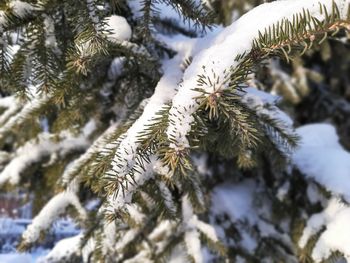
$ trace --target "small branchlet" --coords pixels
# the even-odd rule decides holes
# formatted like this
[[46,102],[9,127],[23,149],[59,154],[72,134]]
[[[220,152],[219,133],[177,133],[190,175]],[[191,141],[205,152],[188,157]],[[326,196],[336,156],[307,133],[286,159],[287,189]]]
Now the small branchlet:
[[290,55],[292,51],[298,51],[302,55],[316,44],[321,44],[330,36],[334,36],[338,34],[340,30],[350,31],[350,10],[346,19],[342,19],[339,9],[336,3],[333,0],[332,10],[329,14],[325,5],[320,4],[320,12],[326,17],[322,21],[311,15],[309,10],[305,10],[301,13],[293,16],[292,20],[283,19],[282,21],[269,27],[263,32],[259,32],[259,37],[254,42],[253,48],[251,53],[256,52],[262,53],[262,57],[274,55],[284,56],[287,61],[291,59]]

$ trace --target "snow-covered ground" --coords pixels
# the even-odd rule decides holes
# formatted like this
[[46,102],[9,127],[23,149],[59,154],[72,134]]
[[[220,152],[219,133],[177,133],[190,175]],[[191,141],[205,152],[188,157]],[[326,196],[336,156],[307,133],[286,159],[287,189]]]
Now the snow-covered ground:
[[4,218],[0,218],[0,263],[27,263],[38,262],[51,251],[51,249],[59,240],[75,235],[77,235],[80,231],[74,224],[71,219],[65,218],[58,220],[54,224],[48,234],[44,244],[37,248],[32,250],[27,253],[18,253],[16,250],[16,246],[23,232],[29,224],[33,221],[29,219],[13,219],[6,217],[2,217]]
[[0,254],[0,263],[33,263],[37,262],[40,258],[45,256],[46,255],[47,255],[50,250],[48,249],[44,249],[38,248],[40,249],[35,250],[30,253],[23,253],[21,254],[13,252],[14,253],[8,253]]

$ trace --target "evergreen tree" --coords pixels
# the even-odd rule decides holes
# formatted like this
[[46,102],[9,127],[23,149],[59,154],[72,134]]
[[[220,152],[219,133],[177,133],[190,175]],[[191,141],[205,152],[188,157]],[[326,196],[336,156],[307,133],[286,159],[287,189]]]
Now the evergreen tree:
[[[343,91],[349,89],[349,61],[350,0],[287,0],[262,4],[263,1],[135,0],[6,0],[0,2],[0,185],[2,191],[26,191],[28,198],[34,197],[35,218],[23,234],[17,250],[24,251],[40,244],[52,225],[61,215],[69,214],[83,230],[80,235],[60,241],[43,261],[51,262],[326,262],[344,258],[350,262],[350,229],[347,225],[350,219],[349,171],[350,155],[341,145],[335,128],[328,124],[299,125],[332,117],[346,143],[347,116],[349,105]],[[317,104],[334,107],[322,114],[310,106]],[[333,113],[334,108],[340,111],[340,120]],[[329,63],[341,62],[327,70]],[[323,96],[332,97],[327,105]]]

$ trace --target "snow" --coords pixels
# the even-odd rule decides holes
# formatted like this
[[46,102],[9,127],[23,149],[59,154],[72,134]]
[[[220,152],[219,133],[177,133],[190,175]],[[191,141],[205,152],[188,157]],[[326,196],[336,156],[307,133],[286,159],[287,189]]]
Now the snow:
[[326,227],[325,231],[320,236],[312,252],[312,258],[317,262],[321,262],[329,257],[333,251],[341,251],[349,263],[350,259],[350,227],[349,223],[350,219],[350,208],[341,203],[336,198],[332,198],[323,212],[314,215],[308,220],[307,225],[299,242],[299,246],[303,248],[308,240],[319,231],[320,231],[322,227]]
[[50,252],[44,257],[38,259],[37,263],[54,262],[60,262],[65,259],[67,259],[71,256],[79,251],[79,249],[80,243],[82,239],[82,235],[80,233],[79,235],[72,237],[60,240]]
[[171,263],[182,263],[188,261],[188,255],[186,253],[185,248],[181,245],[177,245],[179,246],[175,247],[171,254],[169,259],[168,262]]
[[[96,139],[86,152],[69,164],[66,168],[61,178],[63,183],[67,183],[81,170],[82,166],[86,164],[91,157],[98,152],[102,151],[102,149],[106,146],[108,138],[115,132],[118,127],[120,123],[117,123],[113,124],[104,132]],[[84,131],[86,137],[90,135],[91,131],[95,130],[95,127],[90,127],[89,129],[90,131],[85,130],[85,133]],[[87,125],[86,130],[88,126]]]
[[290,184],[289,182],[285,182],[278,190],[277,194],[277,198],[281,201],[283,201],[286,197],[286,196],[288,193],[290,189]]
[[3,28],[3,26],[7,24],[6,15],[6,13],[4,11],[0,10],[0,32],[2,32]]
[[32,258],[30,254],[19,254],[13,253],[11,254],[0,254],[0,262],[3,263],[28,263],[32,262]]
[[18,219],[8,218],[0,218],[0,263],[14,263],[21,262],[28,263],[49,262],[42,259],[50,252],[50,242],[56,241],[58,239],[72,235],[75,235],[81,231],[75,227],[70,218],[63,218],[59,220],[54,224],[50,230],[49,237],[50,241],[37,248],[32,249],[25,253],[20,253],[16,251],[16,246],[18,243],[20,236],[24,231],[26,226],[31,223],[31,219],[16,218]]
[[[279,121],[279,126],[286,132],[293,135],[293,121],[286,113],[281,110],[275,105],[280,99],[280,97],[267,93],[251,87],[244,88],[244,93],[242,96],[242,102],[246,104],[250,108],[256,111],[259,116],[267,116],[272,119]],[[280,150],[284,152],[283,149]]]
[[117,15],[113,15],[106,18],[105,17],[105,22],[106,24],[104,28],[107,33],[107,38],[112,42],[117,41],[126,41],[130,39],[132,35],[132,31],[130,26],[125,18]]
[[218,242],[219,240],[217,236],[217,234],[214,227],[201,221],[197,220],[196,223],[196,227],[206,236],[211,240],[215,242]]
[[165,204],[168,210],[171,211],[172,214],[175,214],[176,212],[176,207],[174,202],[173,199],[171,192],[167,186],[163,181],[161,181],[157,183],[159,189],[163,199],[164,199]]
[[9,97],[0,98],[0,108],[6,108],[6,109],[0,116],[0,126],[4,125],[8,119],[12,116],[18,111],[19,111],[21,107],[20,104],[17,99],[13,96],[7,96]]
[[350,201],[350,153],[348,152],[340,145],[338,136],[334,127],[328,124],[309,124],[301,127],[297,129],[297,134],[301,137],[301,141],[299,147],[292,156],[292,161],[299,170],[308,178],[314,179],[317,182],[335,194],[340,195]]
[[147,217],[146,216],[146,215],[141,212],[142,210],[135,204],[128,204],[127,203],[126,208],[130,216],[137,224],[142,225],[143,221],[144,223]]
[[201,251],[201,247],[199,233],[196,228],[197,217],[193,213],[193,209],[191,204],[187,195],[185,195],[182,199],[182,220],[184,225],[185,231],[185,237],[184,237],[187,250],[188,254],[192,257],[193,257],[195,263],[199,263],[203,262],[203,256]]
[[[196,91],[198,76],[204,72],[211,72],[219,77],[218,89],[226,89],[225,70],[236,67],[238,62],[233,60],[238,55],[250,50],[254,39],[259,31],[284,18],[288,18],[306,8],[310,9],[311,14],[321,18],[319,11],[319,1],[330,8],[332,3],[328,0],[287,0],[261,5],[226,29],[214,31],[202,39],[189,39],[184,37],[168,38],[164,36],[157,36],[179,54],[172,59],[163,61],[163,76],[159,82],[142,115],[120,140],[110,173],[128,179],[132,167],[140,168],[135,161],[139,144],[138,136],[150,124],[158,111],[171,102],[170,118],[167,136],[177,142],[171,147],[190,147],[186,137],[191,128],[194,119],[192,115],[198,108],[195,98],[200,94]],[[347,173],[350,169],[350,154],[340,145],[334,127],[325,124],[303,126],[297,130],[302,139],[300,147],[292,157],[293,163],[308,177],[327,187],[331,191],[350,199],[350,179]],[[299,245],[304,246],[309,238],[326,225],[326,231],[322,234],[313,251],[313,257],[318,262],[330,255],[332,250],[342,250],[350,261],[350,252],[346,244],[350,243],[350,228],[348,223],[350,219],[350,208],[343,207],[334,199],[324,212],[311,217],[301,239]],[[275,235],[275,230],[271,225],[259,219],[259,215],[253,206],[254,200],[254,192],[258,185],[252,181],[247,180],[241,183],[220,185],[213,190],[211,212],[216,215],[227,213],[233,222],[247,221],[258,227],[262,236]],[[37,142],[29,142],[16,151],[15,157],[0,174],[0,184],[7,182],[15,184],[19,182],[21,173],[31,164],[46,155],[64,154],[73,149],[85,149],[89,143],[86,138],[95,130],[95,123],[90,123],[83,132],[82,137],[74,137],[69,134],[60,142],[55,142],[48,133],[43,133]],[[59,214],[63,213],[68,205],[74,205],[83,219],[87,216],[74,190],[55,195],[47,204],[24,233],[23,238],[28,242],[33,242],[38,239],[40,232],[48,228]],[[199,235],[203,233],[214,241],[219,241],[216,229],[197,218],[188,197],[184,195],[182,203],[183,228],[185,232],[185,244],[189,254],[194,258],[195,262],[204,262]],[[120,191],[115,200],[112,196],[107,197],[114,209],[125,208],[139,225],[144,221],[145,215],[141,213],[136,205],[131,204],[132,196],[138,187],[152,177],[155,170],[168,175],[169,171],[152,155],[150,164],[146,164],[146,171],[134,173],[135,185],[129,185],[125,195]],[[29,115],[34,109],[47,102],[49,98],[38,98],[31,103],[25,105],[23,110],[13,117],[8,118],[19,109],[14,98],[0,98],[0,105],[7,109],[0,118],[0,134],[12,129],[19,120]],[[274,106],[268,111],[262,108],[267,104],[274,105],[278,98],[252,88],[247,88],[242,100],[252,108],[259,108],[260,112],[283,120],[288,128],[293,125],[291,119]],[[114,125],[93,143],[87,152],[68,166],[62,178],[66,182],[97,152],[106,147],[107,140],[118,126]],[[129,41],[132,36],[132,29],[124,17],[113,15],[105,19],[106,37],[113,42]],[[59,260],[78,251],[81,235],[60,241],[44,260],[54,259]],[[121,74],[126,58],[122,57],[113,59],[108,74],[109,79],[114,79]],[[158,186],[168,208],[175,213],[176,209],[171,193],[165,183],[159,182]],[[116,245],[118,251],[131,242],[139,232],[137,228],[126,231]],[[27,3],[16,0],[9,3],[16,15],[23,16],[33,7]],[[47,36],[46,46],[54,46],[56,42],[53,24],[49,18],[45,18],[44,23]],[[183,20],[174,10],[163,4],[156,4],[161,10],[160,16],[179,20]],[[113,247],[116,229],[112,223],[104,227],[105,241]],[[243,231],[241,245],[253,252],[257,245],[254,238]],[[150,238],[165,232],[169,232],[172,224],[167,221],[150,235]],[[183,74],[181,67],[183,59],[194,56],[193,62]],[[87,0],[91,19],[97,24],[98,20],[91,0]],[[288,192],[290,186],[286,183],[279,190],[277,194],[282,201]],[[129,1],[135,16],[138,16],[140,1]],[[183,262],[183,256],[181,252],[172,256],[170,262]],[[342,14],[345,14],[345,5],[350,0],[336,0],[342,7]],[[308,193],[315,203],[318,199],[310,187]],[[199,170],[205,171],[204,161],[198,160]],[[6,22],[3,14],[0,12],[0,26]],[[17,258],[17,262],[30,259],[24,255]],[[144,259],[145,255],[141,252],[134,260]],[[6,255],[5,259],[11,262],[13,255]],[[205,86],[206,91],[213,91],[213,86]],[[127,42],[121,42],[126,45],[132,45]]]
[[[150,99],[144,110],[144,112],[141,116],[129,129],[126,134],[124,139],[120,143],[119,147],[117,149],[113,162],[113,166],[111,170],[108,174],[114,174],[121,177],[127,175],[131,167],[135,166],[135,158],[137,154],[136,150],[139,144],[138,135],[151,123],[152,119],[164,106],[171,98],[175,91],[176,85],[180,80],[182,73],[180,67],[182,61],[181,56],[177,56],[174,58],[164,62],[163,66],[164,74],[157,86],[154,94]],[[142,177],[142,174],[137,176]]]
[[91,19],[91,21],[97,29],[99,27],[98,22],[99,24],[99,18],[97,14],[96,15],[97,8],[96,1],[94,0],[86,0],[86,2],[90,19]]
[[2,217],[0,219],[0,234],[1,236],[10,235],[16,235],[22,233],[25,229],[24,225],[18,224],[16,224],[12,218]]
[[30,253],[12,253],[0,254],[0,263],[36,263],[40,262],[40,259],[45,256],[48,252],[48,250],[42,249],[38,249]]
[[341,251],[345,256],[348,262],[350,261],[350,227],[349,223],[350,219],[350,209],[343,207],[333,218],[327,226],[327,230],[321,235],[313,251],[312,256],[317,262],[321,262],[322,260],[327,258],[331,255],[331,251]]
[[237,185],[226,184],[218,186],[213,190],[212,201],[212,213],[217,214],[227,213],[233,221],[242,220],[248,215],[252,215],[255,214],[253,210],[252,211],[253,195],[252,189],[256,188],[252,181],[248,181],[241,184]]
[[[298,128],[297,131],[301,138],[300,146],[294,154],[292,159],[297,168],[308,178],[311,178],[331,192],[334,195],[344,197],[348,202],[350,199],[350,173],[350,154],[340,145],[338,136],[334,127],[329,124],[310,124]],[[349,262],[350,258],[350,228],[348,223],[350,220],[350,208],[341,203],[334,196],[326,206],[325,210],[320,213],[312,215],[308,220],[302,236],[299,241],[299,247],[305,247],[309,239],[320,231],[325,226],[325,230],[320,236],[313,250],[312,255],[313,259],[318,262],[328,258],[332,252],[341,251]],[[325,202],[315,189],[310,186],[308,188],[308,195],[313,203],[319,201]]]
[[190,230],[192,231],[186,231],[185,234],[185,238],[184,236],[186,246],[188,251],[189,255],[193,257],[195,263],[199,263],[203,262],[203,258],[201,250],[200,240],[198,231],[194,230]]
[[[119,177],[127,177],[132,167],[140,168],[140,164],[137,164],[135,160],[137,156],[137,148],[139,145],[139,134],[146,129],[148,125],[152,124],[153,119],[159,111],[163,109],[176,93],[177,85],[181,80],[182,73],[181,66],[184,59],[192,48],[192,44],[188,45],[180,45],[178,52],[180,53],[171,59],[163,61],[162,67],[163,71],[163,75],[156,87],[153,95],[149,100],[141,116],[129,129],[121,140],[112,163],[113,167],[107,174],[113,174]],[[124,197],[121,190],[116,199],[110,198],[110,203],[117,209],[121,207],[126,203],[130,202],[133,193],[141,183],[142,184],[149,179],[153,171],[161,171],[166,172],[161,162],[157,161],[147,168],[145,173],[140,173],[136,172],[133,179],[138,183],[134,186],[129,186],[128,192]],[[152,156],[152,158],[156,158],[156,156]]]
[[135,193],[137,189],[141,186],[147,181],[153,177],[153,167],[156,161],[154,154],[150,158],[150,163],[146,163],[143,170],[138,163],[134,167],[135,171],[133,175],[133,182],[131,185],[129,182],[130,179],[126,177],[123,181],[119,187],[123,187],[125,191],[118,191],[118,194],[116,196],[112,195],[108,196],[108,206],[110,206],[116,211],[122,208],[127,204],[131,204],[133,194]]
[[112,252],[113,248],[113,247],[116,241],[116,226],[115,222],[103,222],[103,235],[104,237],[102,241],[102,245],[103,253],[106,254],[111,250]]
[[319,190],[315,184],[310,183],[309,185],[308,183],[307,192],[308,200],[313,204],[315,204],[319,202],[321,203],[325,201],[325,197],[319,192]]
[[140,263],[138,262],[147,263],[153,263],[153,261],[149,259],[150,256],[148,252],[146,251],[142,251],[139,253],[134,257],[130,259],[125,260],[124,263]]
[[25,242],[30,243],[37,241],[40,236],[41,232],[49,228],[57,217],[65,211],[68,205],[71,205],[75,207],[81,219],[85,219],[87,215],[85,210],[80,203],[78,197],[74,193],[70,192],[63,192],[54,196],[44,207],[40,212],[33,220],[32,222],[27,228],[23,234],[22,237]]
[[[179,87],[179,91],[173,99],[173,105],[170,111],[170,115],[169,126],[167,132],[169,139],[174,138],[178,144],[173,147],[189,147],[186,136],[190,130],[193,119],[192,114],[197,110],[199,105],[194,99],[200,95],[198,91],[193,90],[197,85],[198,77],[206,72],[214,72],[219,80],[224,83],[226,71],[231,68],[235,68],[239,62],[234,60],[235,57],[251,50],[254,39],[258,37],[258,32],[283,19],[291,19],[295,13],[299,13],[306,9],[310,10],[310,14],[322,20],[323,16],[320,12],[319,3],[324,4],[330,11],[332,6],[332,1],[326,0],[315,1],[295,0],[277,1],[270,3],[263,4],[254,9],[243,16],[230,26],[226,28],[213,39],[203,39],[203,43],[207,43],[207,48],[204,49],[195,56],[192,63],[185,72],[183,78],[183,82]],[[350,0],[336,0],[335,2],[342,6]],[[206,87],[207,92],[213,92],[212,87]],[[345,16],[346,8],[340,12]],[[224,84],[221,88],[225,88]]]
[[32,164],[42,159],[43,157],[52,155],[54,159],[56,155],[64,156],[68,153],[73,150],[84,149],[88,146],[87,140],[83,137],[77,137],[75,138],[70,134],[66,132],[61,132],[61,141],[55,142],[54,138],[51,134],[47,133],[41,133],[38,137],[38,142],[36,139],[28,142],[17,150],[15,156],[7,166],[1,171],[0,176],[0,185],[8,182],[12,184],[18,184],[20,180],[20,176],[23,171]]
[[57,43],[55,33],[55,27],[54,22],[52,18],[46,15],[45,16],[44,23],[44,27],[46,36],[45,41],[45,46],[49,48],[57,48]]
[[[229,239],[228,244],[243,248],[253,254],[258,247],[258,242],[264,237],[268,238],[272,237],[280,241],[286,245],[291,244],[287,234],[283,233],[275,228],[273,224],[269,223],[269,217],[271,214],[271,208],[269,202],[265,200],[263,192],[261,192],[259,185],[252,180],[246,180],[236,183],[231,183],[227,182],[217,186],[213,189],[211,201],[210,214],[212,218],[210,222],[214,225],[216,232],[222,241],[228,237],[226,233],[233,222],[242,239],[238,243]],[[218,225],[215,219],[218,215],[221,219],[224,214],[228,215],[228,219]],[[248,229],[256,229],[259,234],[258,236]]]
[[112,62],[108,71],[108,77],[110,80],[114,80],[119,76],[121,75],[123,71],[123,67],[125,63],[126,59],[125,57],[115,57]]
[[149,239],[154,240],[160,239],[162,236],[166,235],[171,234],[171,230],[173,226],[171,221],[167,220],[162,220],[153,230],[149,235]]
[[17,0],[12,0],[11,2],[10,0],[9,7],[12,9],[13,13],[20,17],[23,17],[29,13],[36,9],[35,7],[26,2],[24,2]]
[[135,239],[136,235],[139,233],[139,229],[135,228],[128,230],[123,236],[119,238],[115,246],[115,249],[118,251],[122,250],[122,249]]
[[[190,215],[192,209],[189,204],[183,204],[183,217],[187,217],[184,225],[185,229],[185,243],[189,254],[194,258],[195,262],[203,262],[204,258],[203,250],[201,246],[200,237],[200,232],[213,242],[218,242],[219,240],[216,231],[214,227],[202,221],[198,220],[198,217],[192,213],[192,215]],[[187,196],[183,197],[187,199]]]
[[[49,101],[49,97],[47,96],[40,97],[36,96],[35,98],[23,105],[21,110],[6,121],[0,128],[0,138],[3,137],[6,132],[8,132],[24,119],[28,118],[32,113],[34,111],[38,109],[43,105]],[[28,88],[33,90],[33,95],[37,95],[36,94],[37,91],[35,87],[28,87]]]
[[12,104],[15,104],[16,100],[14,96],[10,96],[6,97],[0,98],[0,108],[8,108],[14,105]]

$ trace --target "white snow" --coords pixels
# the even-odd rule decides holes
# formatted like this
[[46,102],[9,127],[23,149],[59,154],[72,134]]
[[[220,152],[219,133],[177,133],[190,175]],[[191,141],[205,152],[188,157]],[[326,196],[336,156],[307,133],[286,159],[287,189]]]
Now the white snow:
[[125,207],[127,210],[129,214],[132,219],[133,220],[138,224],[142,225],[143,221],[144,223],[147,217],[146,216],[146,215],[141,212],[142,210],[135,204],[127,204]]
[[131,185],[129,182],[130,178],[126,177],[123,181],[119,187],[122,187],[126,190],[122,191],[120,190],[116,196],[111,195],[107,197],[108,199],[108,207],[112,207],[113,209],[117,211],[121,208],[123,208],[126,204],[130,204],[132,200],[132,197],[136,190],[152,177],[153,177],[153,167],[156,161],[154,154],[150,158],[150,163],[146,163],[143,170],[139,165],[135,165],[135,173],[131,176],[133,176],[133,182]]
[[116,241],[117,236],[116,235],[116,226],[115,222],[103,222],[103,230],[102,249],[103,253],[107,255],[108,251],[113,251],[113,247]]
[[253,197],[253,189],[255,188],[255,184],[251,180],[238,185],[233,185],[229,184],[221,185],[213,189],[212,202],[213,206],[211,208],[214,214],[218,214],[227,213],[233,221],[242,220],[246,217],[256,213],[252,209]]
[[106,18],[105,17],[105,22],[106,24],[104,28],[106,31],[107,37],[110,41],[114,42],[115,41],[126,41],[130,39],[132,35],[132,31],[130,26],[125,18],[121,16],[115,15],[113,15]]
[[219,241],[218,237],[214,227],[210,225],[199,220],[196,220],[196,226],[199,231],[200,231],[214,242],[215,242]]
[[0,138],[3,137],[6,132],[8,132],[24,119],[28,118],[32,113],[34,111],[38,109],[43,105],[49,101],[49,96],[45,96],[39,97],[36,93],[37,91],[35,87],[27,87],[33,90],[33,95],[37,95],[32,100],[23,105],[21,110],[6,121],[0,128]]
[[156,240],[161,238],[163,236],[167,235],[172,234],[171,231],[173,227],[173,222],[168,220],[162,220],[153,230],[149,235],[148,237],[152,240]]
[[176,207],[174,202],[173,199],[172,195],[169,189],[166,184],[162,181],[161,181],[157,183],[158,187],[163,198],[166,206],[169,211],[171,211],[172,214],[175,214],[176,212]]
[[12,106],[16,103],[16,100],[14,96],[9,96],[7,97],[1,97],[0,100],[0,108],[8,108]]
[[40,259],[45,256],[48,252],[48,250],[40,249],[33,251],[30,253],[12,253],[0,254],[0,263],[36,263],[40,262]]
[[[227,182],[217,186],[213,190],[210,211],[211,216],[215,217],[216,215],[221,216],[225,214],[228,215],[228,220],[219,225],[216,224],[214,219],[210,221],[215,227],[216,232],[222,240],[228,236],[223,232],[233,223],[234,223],[242,238],[238,243],[234,243],[235,246],[241,247],[252,253],[256,250],[260,238],[265,237],[269,238],[270,237],[276,238],[285,244],[291,244],[287,234],[284,234],[277,230],[274,225],[265,220],[271,212],[271,208],[268,202],[264,202],[264,194],[260,192],[260,188],[258,184],[252,180],[245,180],[238,183],[229,183]],[[247,229],[247,225],[256,228],[259,232],[259,236],[257,236]]]
[[35,7],[30,4],[26,2],[24,2],[17,0],[12,0],[11,2],[10,0],[9,6],[16,15],[20,17],[23,17],[29,13],[36,9]]
[[185,195],[182,199],[182,220],[184,225],[185,231],[185,242],[188,254],[192,257],[193,257],[195,263],[199,263],[203,262],[203,256],[201,250],[201,245],[198,230],[197,232],[196,225],[197,217],[193,213],[193,209],[191,204],[187,195]]
[[[182,61],[181,56],[177,56],[171,60],[164,62],[163,66],[164,74],[157,86],[154,94],[150,99],[144,110],[143,114],[141,116],[128,130],[125,136],[121,141],[119,147],[117,148],[113,163],[113,168],[107,173],[122,177],[127,175],[131,167],[135,166],[135,158],[137,154],[136,150],[139,144],[138,136],[151,122],[156,113],[160,111],[169,100],[171,100],[172,95],[175,93],[176,85],[180,80],[182,74],[180,67]],[[137,176],[142,177],[142,174]],[[151,167],[150,169],[155,169]]]
[[187,260],[188,255],[187,255],[184,247],[182,246],[184,245],[179,245],[175,247],[170,256],[168,262],[171,263],[182,263],[187,261],[188,259]]
[[192,205],[187,195],[182,197],[182,216],[183,226],[185,233],[185,244],[187,249],[187,253],[193,258],[196,263],[204,262],[204,258],[203,256],[200,238],[200,231],[208,238],[213,242],[217,242],[219,239],[215,230],[214,227],[204,222],[199,220],[196,214],[194,214]]
[[99,18],[96,12],[98,8],[95,0],[86,0],[86,2],[90,19],[91,19],[91,21],[97,29],[99,26]]
[[[332,3],[328,0],[284,0],[262,5],[253,10],[226,29],[214,31],[202,39],[188,39],[184,37],[168,38],[164,36],[156,36],[179,53],[173,59],[163,61],[162,67],[164,74],[160,80],[142,115],[120,140],[110,174],[128,179],[132,167],[139,168],[135,160],[137,156],[138,136],[152,121],[158,111],[171,101],[170,119],[167,133],[169,138],[175,138],[176,142],[172,147],[190,147],[186,137],[194,120],[192,115],[198,108],[195,98],[200,94],[192,89],[197,87],[198,76],[204,72],[214,72],[219,78],[219,89],[226,89],[225,70],[236,67],[238,62],[233,60],[238,55],[250,50],[258,32],[282,19],[288,19],[305,8],[309,9],[311,14],[322,20],[319,8],[319,2],[330,8]],[[300,147],[293,156],[293,162],[307,177],[313,179],[335,193],[343,196],[350,200],[350,154],[340,145],[334,127],[324,124],[303,126],[297,130],[302,139]],[[342,250],[350,260],[349,244],[350,228],[348,223],[350,219],[350,208],[343,207],[333,199],[325,211],[311,217],[300,241],[299,245],[304,246],[309,238],[326,224],[327,228],[315,246],[312,256],[318,262],[330,255],[333,250]],[[233,222],[246,221],[260,229],[262,236],[274,235],[275,229],[265,221],[261,221],[253,205],[255,191],[258,185],[248,180],[240,183],[221,185],[213,190],[211,213],[216,214],[227,213]],[[21,174],[28,166],[44,156],[64,154],[72,149],[85,149],[89,143],[86,138],[96,128],[91,122],[81,137],[75,137],[66,134],[66,138],[56,143],[48,133],[43,133],[37,142],[28,142],[15,153],[15,157],[0,174],[0,185],[5,182],[18,183]],[[40,232],[48,228],[61,212],[62,214],[68,205],[73,205],[84,220],[86,213],[73,190],[56,195],[52,198],[24,233],[23,238],[28,242],[33,242],[38,239]],[[198,219],[187,196],[183,196],[182,203],[183,228],[185,232],[185,244],[189,254],[194,258],[195,262],[204,262],[199,235],[203,233],[214,241],[218,240],[216,229]],[[112,207],[116,209],[125,208],[138,224],[145,218],[136,205],[130,204],[134,191],[147,180],[153,176],[153,172],[170,173],[152,154],[150,164],[146,165],[146,171],[134,173],[135,185],[129,185],[126,194],[120,191],[116,198],[108,197]],[[15,126],[19,120],[31,114],[34,109],[47,102],[49,98],[37,98],[27,105],[17,114],[11,118],[8,117],[20,109],[14,107],[14,98],[0,98],[0,105],[7,109],[0,117],[0,136]],[[132,29],[124,17],[113,15],[105,19],[106,36],[110,41],[131,45]],[[68,166],[63,176],[64,181],[68,181],[94,153],[106,147],[106,139],[115,131],[116,125],[109,129],[91,146],[87,152]],[[60,241],[46,259],[60,259],[64,255],[68,256],[79,250],[78,246],[81,239],[81,235]],[[127,231],[115,245],[115,225],[105,225],[104,231],[106,242],[120,250],[133,240],[139,232],[138,228]],[[266,104],[275,104],[275,97],[248,87],[242,100],[251,107],[262,107]],[[126,58],[114,58],[108,73],[109,79],[115,79],[122,71]],[[175,213],[176,209],[169,188],[161,181],[158,186],[168,208]],[[14,12],[21,17],[34,8],[27,3],[16,0],[9,2]],[[53,22],[46,18],[44,22],[47,36],[47,46],[55,46]],[[157,4],[161,11],[160,16],[182,20],[178,13],[163,4]],[[258,246],[253,238],[243,231],[241,244],[251,252]],[[272,111],[261,111],[285,121],[287,128],[292,125],[291,119],[275,107]],[[172,225],[171,221],[166,221],[150,235],[150,238],[170,231]],[[87,0],[91,19],[98,25],[98,19],[91,0]],[[190,56],[194,57],[193,62],[183,74],[181,67],[182,61]],[[349,0],[334,0],[341,7],[341,14],[345,14]],[[282,201],[290,186],[286,184],[279,189],[278,196]],[[141,1],[129,1],[135,16],[139,16],[138,6]],[[182,262],[183,254],[172,255],[171,262]],[[4,15],[0,10],[0,26],[6,23]],[[141,252],[135,260],[146,257],[147,252]],[[78,44],[78,48],[86,52],[86,46]],[[206,86],[206,91],[213,91],[213,86]],[[310,189],[308,194],[318,200]],[[204,166],[198,161],[200,167]],[[127,185],[126,179],[123,186]],[[180,245],[177,250],[182,250]]]
[[126,59],[125,57],[115,57],[112,62],[108,71],[108,77],[110,80],[114,80],[119,76],[121,75],[123,71],[123,67],[125,63]]
[[20,110],[21,106],[18,100],[13,96],[7,96],[9,97],[0,98],[0,108],[3,108],[7,109],[0,115],[0,126],[4,125],[8,119],[16,113],[16,112]]
[[57,48],[57,42],[55,34],[55,25],[53,19],[49,16],[45,15],[44,23],[46,36],[45,43],[46,47],[51,48]]
[[60,261],[69,259],[69,257],[76,253],[79,253],[79,247],[83,236],[81,234],[79,235],[61,240],[56,244],[54,248],[50,251],[48,255],[42,258],[38,259],[37,263],[54,262],[60,262]]
[[0,185],[8,182],[12,184],[16,184],[19,182],[21,173],[28,167],[32,164],[42,159],[43,157],[52,155],[50,156],[55,159],[55,155],[64,156],[68,153],[73,150],[84,149],[89,145],[88,141],[83,137],[74,137],[70,134],[66,132],[63,132],[60,137],[61,141],[55,143],[55,138],[51,134],[47,133],[41,133],[38,137],[38,141],[34,140],[28,142],[17,150],[15,156],[7,166],[1,171],[0,176]]
[[334,127],[328,124],[311,124],[300,127],[296,130],[301,139],[300,146],[293,155],[292,160],[296,166],[306,177],[311,178],[333,193],[342,196],[350,201],[350,153],[348,152],[340,145],[338,136]]
[[[4,26],[7,24],[6,15],[4,11],[0,10],[0,31],[1,33],[3,29],[3,25]],[[1,39],[0,41],[2,41]]]
[[135,236],[139,233],[139,229],[135,228],[129,230],[119,238],[115,246],[115,248],[118,252],[119,251],[121,250],[131,242],[134,240]]
[[349,263],[350,259],[350,219],[350,208],[341,203],[336,198],[332,198],[323,212],[314,215],[308,220],[307,225],[299,242],[299,247],[304,247],[307,241],[325,225],[326,229],[321,235],[312,251],[312,258],[317,262],[321,262],[329,257],[332,252],[341,251]]
[[[302,12],[304,9],[308,9],[311,15],[317,17],[320,21],[325,16],[320,14],[319,3],[324,4],[330,11],[332,6],[332,1],[326,0],[312,0],[308,1],[302,0],[289,0],[285,1],[277,1],[260,5],[240,18],[237,22],[226,28],[213,39],[203,39],[203,43],[207,43],[207,48],[197,54],[194,58],[192,63],[185,72],[183,78],[183,83],[179,86],[179,90],[173,100],[173,105],[170,111],[170,119],[167,133],[169,138],[175,138],[178,147],[188,147],[188,142],[186,136],[190,130],[193,119],[191,115],[195,112],[199,105],[195,100],[200,94],[192,89],[197,87],[198,76],[206,72],[214,72],[221,82],[225,77],[225,71],[231,68],[235,68],[239,62],[234,60],[237,55],[249,52],[252,47],[254,39],[258,37],[258,32],[283,19],[291,19],[294,14]],[[340,7],[350,2],[349,0],[336,0]],[[340,10],[344,17],[347,7],[345,5],[344,10]],[[213,87],[206,87],[207,92],[211,92]],[[224,84],[222,88],[226,88]]]
[[199,263],[203,262],[203,256],[201,251],[201,247],[199,235],[198,231],[194,230],[188,231],[185,232],[185,238],[184,236],[186,246],[188,251],[189,255],[193,257],[195,263]]
[[0,254],[0,262],[3,263],[28,263],[32,262],[32,258],[30,254],[23,254],[11,253],[9,254]]
[[67,206],[71,205],[75,207],[81,219],[84,220],[87,216],[85,210],[80,203],[79,199],[74,193],[70,192],[63,192],[54,196],[44,207],[40,212],[33,220],[31,224],[26,229],[22,236],[23,240],[28,243],[32,243],[38,240],[41,232],[49,228],[52,224],[58,217],[61,214],[66,210]]
[[293,120],[284,112],[277,107],[276,104],[281,98],[252,87],[248,87],[244,89],[245,94],[242,95],[242,100],[249,108],[253,109],[257,112],[258,116],[268,116],[268,117],[279,121],[279,126],[286,132],[293,135]]
[[[297,131],[301,138],[301,144],[293,156],[293,162],[297,167],[306,177],[314,180],[330,191],[334,195],[343,197],[347,200],[350,201],[350,154],[340,145],[338,136],[334,127],[329,124],[310,124],[298,128]],[[329,202],[324,211],[314,215],[308,220],[302,236],[299,241],[299,246],[304,247],[312,236],[316,234],[325,226],[326,230],[322,233],[315,246],[312,253],[312,257],[316,262],[320,262],[330,256],[332,252],[339,251],[345,254],[346,259],[350,261],[350,228],[348,222],[350,222],[350,208],[341,203],[334,197]],[[317,193],[316,190],[309,187],[308,192],[312,202],[320,201],[325,202]]]
[[153,263],[153,261],[149,259],[150,256],[148,251],[142,251],[137,254],[137,255],[130,259],[125,260],[124,263],[140,263],[138,262],[147,263]]
[[[102,149],[106,146],[108,138],[115,132],[118,127],[120,123],[115,123],[110,126],[105,132],[103,132],[101,136],[97,138],[84,154],[83,154],[78,158],[76,159],[67,166],[61,178],[63,183],[68,183],[81,169],[92,156],[98,152],[102,151]],[[85,137],[89,136],[91,132],[86,132]]]

